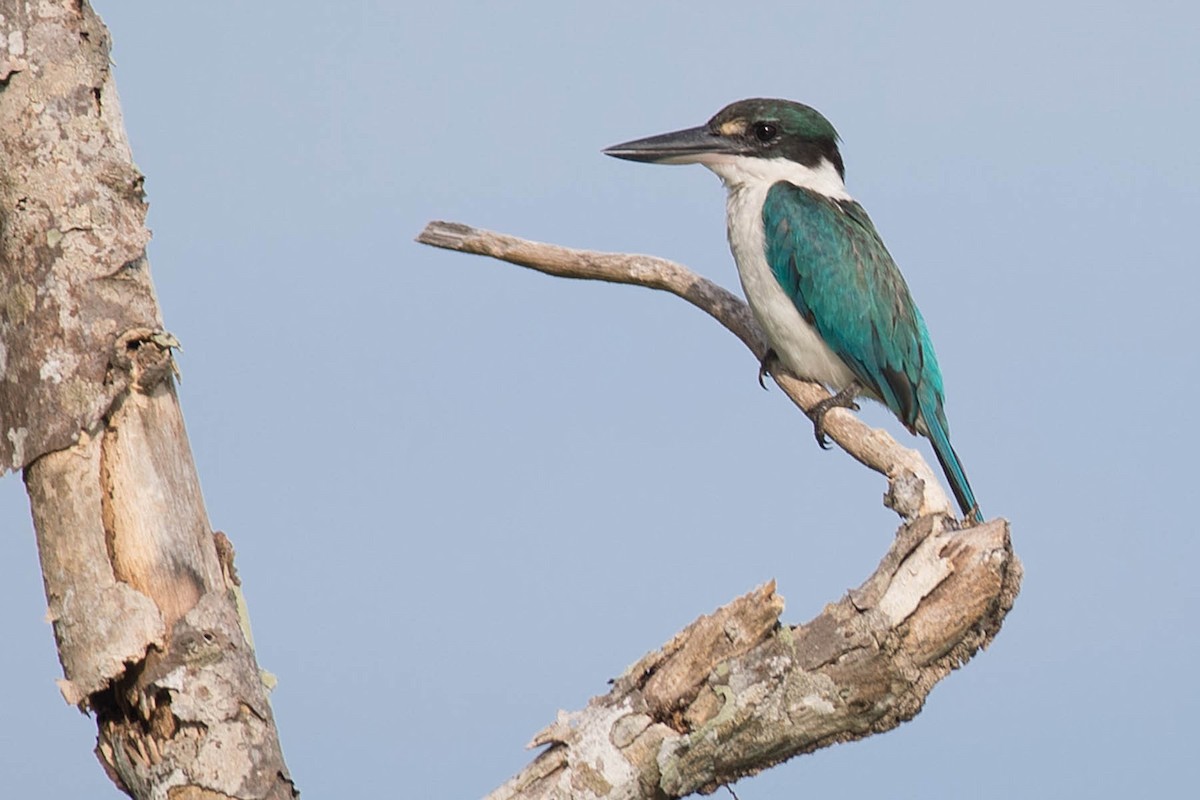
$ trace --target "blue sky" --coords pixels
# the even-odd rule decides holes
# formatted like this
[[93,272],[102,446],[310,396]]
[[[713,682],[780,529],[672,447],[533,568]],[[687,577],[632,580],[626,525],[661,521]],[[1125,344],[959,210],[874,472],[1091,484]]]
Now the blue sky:
[[[613,676],[699,615],[773,577],[788,602],[785,619],[801,623],[872,571],[895,525],[878,500],[885,485],[842,453],[817,450],[808,424],[778,392],[758,389],[754,359],[713,322],[676,299],[634,288],[561,281],[486,260],[422,248],[411,241],[428,219],[451,219],[565,245],[665,255],[735,288],[720,183],[702,168],[634,166],[599,155],[607,144],[701,123],[727,102],[747,96],[785,96],[819,107],[841,131],[850,191],[867,207],[906,276],[938,345],[955,443],[987,514],[1007,517],[1028,575],[1016,607],[992,648],[938,686],[918,718],[887,735],[805,756],[737,787],[742,799],[803,796],[960,798],[1180,796],[1195,789],[1197,539],[1192,522],[1197,272],[1192,231],[1200,212],[1198,13],[1192,4],[1009,3],[980,9],[958,4],[501,3],[96,3],[110,27],[126,123],[151,204],[151,264],[168,328],[183,341],[181,396],[212,520],[236,546],[263,664],[281,679],[272,698],[289,766],[306,797],[351,797],[401,784],[412,797],[479,797],[529,760],[523,744],[561,709],[578,709]],[[0,771],[13,797],[118,797],[91,755],[95,725],[62,703],[28,510],[19,476],[0,481],[0,671],[10,687]],[[869,408],[864,417],[911,441],[882,409]]]

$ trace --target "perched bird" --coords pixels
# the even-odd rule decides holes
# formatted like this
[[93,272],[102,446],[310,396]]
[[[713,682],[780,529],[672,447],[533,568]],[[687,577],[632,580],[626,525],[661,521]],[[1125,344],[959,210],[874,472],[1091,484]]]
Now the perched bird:
[[865,210],[846,192],[837,132],[824,116],[807,105],[780,99],[747,99],[728,105],[702,126],[623,143],[606,149],[605,154],[632,161],[671,164],[701,163],[719,176],[727,189],[727,233],[746,298],[771,347],[760,372],[760,380],[776,359],[797,376],[824,384],[836,393],[813,409],[814,431],[821,446],[826,447],[822,421],[830,407],[856,408],[858,394],[884,403],[910,431],[928,437],[965,517],[978,522],[981,515],[963,467],[950,442],[944,406],[943,380],[927,328],[906,284]]

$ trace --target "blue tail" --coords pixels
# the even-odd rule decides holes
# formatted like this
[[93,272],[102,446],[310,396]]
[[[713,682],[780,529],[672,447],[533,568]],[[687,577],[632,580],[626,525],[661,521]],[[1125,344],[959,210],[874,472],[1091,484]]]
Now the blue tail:
[[939,462],[965,518],[975,522],[982,521],[982,516],[964,469],[949,440],[948,426],[939,403],[932,415],[926,415],[925,423],[929,431],[928,435]]

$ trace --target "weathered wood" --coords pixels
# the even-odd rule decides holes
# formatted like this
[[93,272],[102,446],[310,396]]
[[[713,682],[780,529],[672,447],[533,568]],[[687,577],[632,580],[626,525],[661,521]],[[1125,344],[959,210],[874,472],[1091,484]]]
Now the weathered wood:
[[288,798],[296,796],[284,763],[262,679],[238,615],[232,565],[221,563],[206,512],[173,381],[172,338],[162,327],[147,264],[142,178],[132,163],[110,70],[108,33],[87,4],[0,0],[0,432],[0,473],[23,467],[37,536],[48,606],[64,671],[60,686],[67,701],[95,714],[98,726],[97,756],[116,785],[135,798]]
[[[452,222],[431,221],[415,240],[436,247],[495,258],[559,277],[631,284],[669,292],[702,309],[741,340],[761,364],[767,352],[767,345],[747,305],[732,293],[678,264],[658,257],[588,251],[541,243]],[[906,520],[935,513],[953,514],[953,507],[934,472],[917,451],[901,446],[885,431],[868,427],[845,409],[836,408],[827,413],[825,427],[830,438],[861,463],[885,476],[889,482],[886,504]],[[784,392],[805,413],[830,395],[820,385],[797,378],[781,370],[771,376]]]
[[47,616],[54,628],[65,677],[59,685],[67,702],[85,707],[89,696],[106,688],[125,671],[126,665],[144,659],[148,646],[162,647],[166,626],[153,600],[115,577],[109,556],[106,530],[102,520],[100,469],[100,440],[88,435],[76,446],[45,455],[27,469],[26,477],[48,604]]
[[169,350],[159,350],[153,343],[141,342],[135,355],[134,390],[121,397],[109,413],[104,430],[100,474],[103,518],[115,577],[155,601],[168,628],[196,605],[204,594],[225,587],[171,375],[158,371],[159,381],[145,386],[143,365],[148,354],[154,361],[171,359]]
[[[917,452],[900,446],[885,432],[872,429],[838,408],[827,416],[827,432],[848,454],[889,479],[885,503],[906,520],[872,576],[805,625],[792,627],[778,621],[784,605],[771,583],[694,622],[660,650],[641,659],[615,681],[612,690],[576,713],[560,712],[558,720],[535,736],[530,746],[548,746],[528,767],[490,795],[491,800],[547,798],[667,798],[707,792],[802,753],[892,729],[918,712],[935,683],[993,639],[1019,590],[1022,571],[1003,519],[963,528],[933,472]],[[767,347],[747,307],[737,297],[679,265],[653,257],[573,250],[446,222],[431,222],[418,237],[419,243],[496,258],[558,276],[633,284],[674,293],[711,315],[746,344],[761,364]],[[804,412],[829,395],[822,387],[783,373],[772,377]]]
[[999,519],[959,531],[947,516],[921,517],[903,528],[874,574],[807,624],[791,627],[778,621],[784,605],[771,583],[694,622],[659,651],[642,658],[615,681],[612,690],[576,713],[560,712],[558,720],[536,736],[530,746],[549,746],[524,770],[490,795],[489,800],[599,797],[657,799],[705,793],[805,752],[890,730],[918,713],[933,685],[993,639],[1020,589],[1021,564],[1012,551],[1007,523]]
[[67,447],[99,422],[117,396],[126,389],[124,374],[108,369],[114,340],[129,328],[162,328],[145,255],[149,234],[144,225],[143,178],[132,162],[110,69],[108,32],[89,8],[67,3],[30,3],[6,0],[0,3],[0,168],[0,215],[0,474],[24,467],[42,454]]

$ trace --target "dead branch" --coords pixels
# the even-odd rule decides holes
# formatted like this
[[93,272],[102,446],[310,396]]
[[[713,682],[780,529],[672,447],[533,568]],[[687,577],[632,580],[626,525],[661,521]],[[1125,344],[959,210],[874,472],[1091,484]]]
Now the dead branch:
[[[560,277],[632,284],[672,293],[709,314],[744,343],[761,363],[768,347],[746,304],[732,293],[676,263],[651,256],[584,251],[536,242],[451,222],[429,222],[416,241],[431,246],[490,257]],[[828,436],[854,458],[888,479],[887,505],[907,520],[934,513],[953,514],[952,505],[933,471],[917,451],[901,446],[885,431],[869,427],[844,409],[832,409],[825,419]],[[796,378],[780,369],[771,377],[804,413],[830,394],[818,384]]]
[[[873,429],[841,409],[827,416],[827,432],[848,454],[889,479],[885,502],[906,520],[874,574],[807,624],[791,627],[778,621],[784,605],[772,582],[693,623],[660,650],[643,657],[582,711],[565,714],[535,737],[530,746],[548,746],[525,770],[488,796],[493,799],[590,797],[663,798],[713,792],[720,786],[815,749],[889,730],[917,713],[935,683],[993,640],[1018,593],[1022,572],[1003,519],[960,530],[938,479],[917,451],[899,446],[886,432]],[[739,338],[761,362],[766,345],[746,305],[729,292],[675,263],[647,256],[590,252],[533,242],[456,223],[431,222],[416,240],[427,245],[495,258],[561,277],[628,283],[673,293],[709,314]],[[822,387],[784,373],[772,377],[804,412],[828,395]]]

